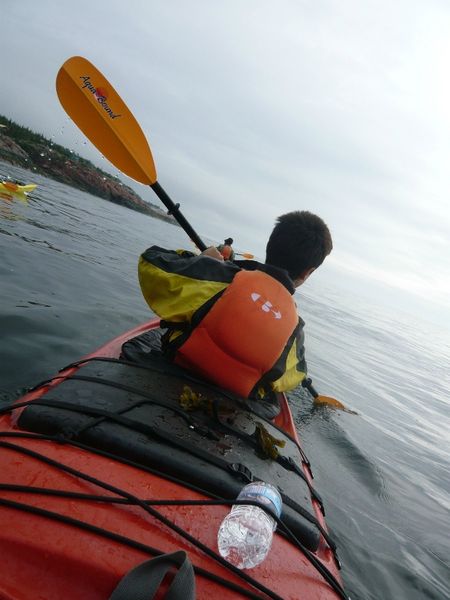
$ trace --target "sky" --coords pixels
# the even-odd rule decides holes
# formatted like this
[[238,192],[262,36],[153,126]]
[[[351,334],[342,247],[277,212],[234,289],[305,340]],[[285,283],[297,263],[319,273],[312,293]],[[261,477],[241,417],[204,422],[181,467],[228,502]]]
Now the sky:
[[[199,234],[218,241],[231,236],[237,249],[264,258],[265,244],[278,215],[294,210],[310,210],[325,219],[333,235],[334,250],[310,281],[313,293],[322,286],[345,292],[349,298],[363,295],[375,305],[450,326],[450,3],[445,0],[277,0],[226,0],[137,0],[119,1],[0,0],[2,32],[0,39],[0,70],[4,84],[0,98],[0,113],[43,134],[116,174],[68,119],[58,102],[54,82],[59,66],[72,55],[84,56],[103,72],[129,106],[150,143],[160,182]],[[125,179],[146,200],[159,203],[151,189]]]

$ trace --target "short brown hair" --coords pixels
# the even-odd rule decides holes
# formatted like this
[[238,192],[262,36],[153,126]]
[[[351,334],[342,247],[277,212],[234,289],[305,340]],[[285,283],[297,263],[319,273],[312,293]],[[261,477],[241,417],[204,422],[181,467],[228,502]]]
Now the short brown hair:
[[302,276],[306,270],[320,266],[333,247],[330,231],[324,221],[318,216],[307,211],[294,211],[278,217],[276,224],[269,238],[266,249],[266,263],[287,270],[292,280]]

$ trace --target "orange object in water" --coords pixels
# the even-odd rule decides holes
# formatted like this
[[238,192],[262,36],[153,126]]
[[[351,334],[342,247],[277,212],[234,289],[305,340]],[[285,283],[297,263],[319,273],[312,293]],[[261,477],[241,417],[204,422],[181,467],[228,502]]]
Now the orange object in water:
[[[15,404],[0,409],[0,568],[0,600],[27,600],[34,596],[51,600],[108,600],[126,574],[156,554],[185,550],[195,568],[196,600],[256,598],[330,600],[345,597],[317,496],[310,496],[311,472],[298,440],[292,416],[285,397],[280,395],[281,411],[274,422],[266,421],[206,384],[167,372],[168,365],[149,356],[147,345],[138,341],[152,335],[160,323],[156,320],[129,331],[29,392]],[[255,569],[240,572],[217,559],[217,531],[230,506],[220,504],[221,497],[232,501],[251,475],[277,483],[283,491],[283,520],[302,542],[304,549],[290,536],[276,533],[267,559]],[[279,452],[292,460],[299,472],[256,454],[250,429],[255,421],[263,424],[270,434],[287,442]],[[187,385],[204,398],[215,402],[217,426],[208,412],[186,413],[176,399]],[[230,410],[235,414],[233,425],[229,425]],[[302,514],[306,509],[311,513],[307,520]],[[312,563],[318,561],[322,575]],[[127,599],[135,597],[130,589]],[[214,498],[219,504],[207,504]]]

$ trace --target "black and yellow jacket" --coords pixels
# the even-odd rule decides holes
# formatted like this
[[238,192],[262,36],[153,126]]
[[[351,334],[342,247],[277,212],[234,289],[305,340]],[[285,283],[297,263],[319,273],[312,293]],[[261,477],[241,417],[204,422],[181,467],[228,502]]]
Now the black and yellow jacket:
[[[170,328],[165,340],[165,353],[176,362],[183,346],[194,334],[195,329],[201,327],[202,322],[239,273],[250,271],[263,273],[268,279],[277,281],[291,296],[296,289],[286,271],[254,261],[220,261],[204,255],[198,255],[185,251],[173,251],[153,246],[142,254],[139,261],[139,280],[144,297],[150,307]],[[283,342],[280,352],[269,369],[264,370],[249,396],[254,397],[262,397],[271,390],[279,392],[292,390],[299,385],[306,375],[306,364],[304,356],[304,323],[295,311],[295,320],[292,330]],[[261,344],[269,346],[268,339],[260,335],[254,344]],[[201,373],[208,378],[208,360],[204,360],[206,372]],[[231,386],[215,381],[234,391],[238,391]],[[245,315],[243,322],[245,329]]]

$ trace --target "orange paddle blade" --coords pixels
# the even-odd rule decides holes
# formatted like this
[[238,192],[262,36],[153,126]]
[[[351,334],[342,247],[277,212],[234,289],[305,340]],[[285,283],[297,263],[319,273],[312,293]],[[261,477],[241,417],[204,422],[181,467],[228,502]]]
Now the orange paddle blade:
[[358,414],[352,410],[347,408],[344,404],[334,398],[326,396],[321,395],[317,395],[314,399],[313,404],[316,407],[324,407],[324,406],[332,408],[346,412],[352,414]]
[[157,179],[156,170],[149,145],[138,123],[126,105],[106,78],[85,58],[76,56],[67,60],[59,70],[56,81],[56,89],[60,102],[69,116],[86,136],[109,161],[122,172],[139,182],[150,185],[155,183]]
[[346,407],[339,401],[331,397],[320,395],[318,395],[318,396],[314,398],[314,405],[317,406],[328,406],[339,409],[345,409]]

